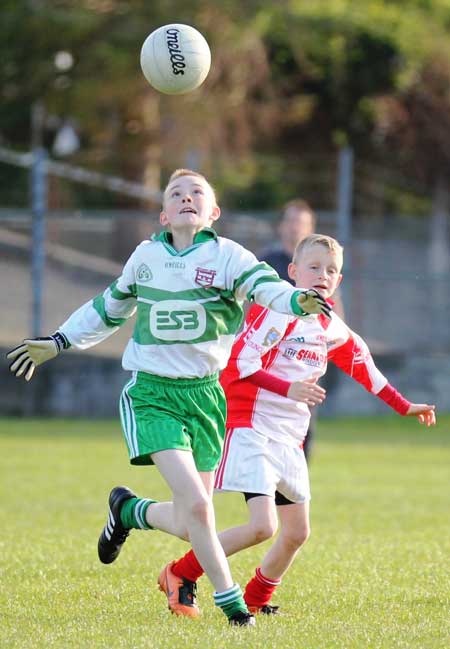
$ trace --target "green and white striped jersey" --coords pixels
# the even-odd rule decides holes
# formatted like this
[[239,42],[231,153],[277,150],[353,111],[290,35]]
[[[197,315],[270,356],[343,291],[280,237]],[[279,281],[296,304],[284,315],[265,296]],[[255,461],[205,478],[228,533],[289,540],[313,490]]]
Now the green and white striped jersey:
[[297,303],[298,290],[279,278],[274,270],[236,242],[218,236],[213,229],[207,228],[195,235],[193,245],[179,252],[171,244],[171,233],[164,232],[140,243],[125,265],[121,276],[102,293],[75,311],[59,329],[76,348],[85,349],[106,339],[137,311],[135,328],[123,354],[122,364],[125,370],[141,371],[172,378],[195,378],[214,374],[226,366],[234,339],[243,319],[243,302],[247,299],[282,313],[304,315]]

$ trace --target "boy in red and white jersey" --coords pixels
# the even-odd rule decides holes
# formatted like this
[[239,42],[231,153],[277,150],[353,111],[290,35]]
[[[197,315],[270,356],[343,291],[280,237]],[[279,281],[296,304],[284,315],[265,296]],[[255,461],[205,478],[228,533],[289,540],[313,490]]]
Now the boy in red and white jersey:
[[[427,426],[435,425],[434,405],[411,403],[395,390],[375,365],[366,343],[333,312],[330,319],[317,314],[301,318],[280,314],[256,305],[248,311],[244,329],[235,341],[229,362],[220,379],[227,398],[227,431],[222,459],[216,474],[215,486],[218,490],[243,492],[249,509],[249,523],[226,530],[218,535],[227,556],[274,536],[280,519],[281,532],[246,587],[244,599],[251,612],[274,613],[278,609],[269,604],[273,593],[310,533],[309,510],[310,493],[308,471],[302,447],[310,416],[309,407],[322,402],[326,393],[317,383],[331,361],[401,415],[414,416]],[[342,280],[343,249],[337,241],[327,236],[313,234],[299,243],[288,271],[298,286],[316,289],[328,301]],[[189,582],[196,582],[203,571],[192,550],[181,559],[164,567],[165,578],[171,582],[171,590],[177,592]],[[172,599],[168,606],[175,613],[183,615],[193,612]]]

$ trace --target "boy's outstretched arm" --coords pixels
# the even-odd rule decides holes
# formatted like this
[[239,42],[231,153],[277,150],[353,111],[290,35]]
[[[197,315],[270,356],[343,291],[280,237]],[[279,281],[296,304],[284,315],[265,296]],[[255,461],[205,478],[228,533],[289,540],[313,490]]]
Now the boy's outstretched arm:
[[86,349],[104,340],[116,331],[136,311],[136,297],[134,283],[133,260],[133,254],[126,264],[120,277],[115,281],[102,293],[80,307],[50,336],[25,339],[22,344],[12,350],[6,356],[12,361],[9,367],[10,371],[18,378],[23,377],[26,381],[30,381],[34,374],[36,367],[55,357],[63,350],[73,346],[79,349]]
[[434,405],[412,403],[392,386],[376,366],[365,341],[342,323],[348,336],[344,343],[329,351],[328,356],[337,366],[379,398],[400,415],[405,416],[415,416],[420,423],[430,426],[436,423],[435,409]]
[[314,289],[295,288],[287,282],[281,279],[273,268],[264,262],[259,262],[253,254],[237,244],[233,244],[232,255],[227,268],[226,281],[227,288],[231,288],[236,298],[240,301],[247,300],[281,313],[298,316],[305,316],[311,314],[323,315],[329,319],[332,306]]

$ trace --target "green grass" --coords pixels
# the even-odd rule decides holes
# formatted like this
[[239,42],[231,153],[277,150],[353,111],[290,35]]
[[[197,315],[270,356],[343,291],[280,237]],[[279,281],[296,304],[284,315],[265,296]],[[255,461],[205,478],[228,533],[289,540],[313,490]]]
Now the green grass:
[[[447,415],[432,431],[401,417],[367,419],[321,420],[311,465],[312,501],[312,537],[279,588],[275,601],[282,608],[283,617],[258,619],[257,629],[229,629],[221,612],[213,608],[211,584],[203,577],[198,601],[204,613],[200,621],[171,617],[155,584],[161,566],[185,551],[187,544],[159,532],[134,532],[120,558],[113,566],[101,566],[96,556],[96,541],[105,518],[107,494],[113,484],[127,483],[139,493],[164,500],[169,495],[155,468],[130,467],[117,422],[0,420],[2,530],[0,537],[0,647],[47,648],[209,648],[355,648],[433,648],[450,646],[449,604],[450,420]],[[245,506],[238,495],[215,497],[219,529],[245,520]],[[243,587],[267,548],[268,543],[230,558],[233,575]]]

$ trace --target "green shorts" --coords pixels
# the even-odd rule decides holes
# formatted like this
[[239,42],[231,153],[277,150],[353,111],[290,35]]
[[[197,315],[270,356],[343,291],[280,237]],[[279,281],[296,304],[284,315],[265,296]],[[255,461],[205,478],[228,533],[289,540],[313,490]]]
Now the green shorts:
[[171,379],[142,372],[137,372],[124,388],[120,400],[120,415],[131,464],[144,465],[153,464],[150,454],[167,449],[178,449],[192,452],[196,466],[199,471],[214,471],[220,460],[224,438],[226,415],[226,400],[221,386],[216,375],[198,379]]

